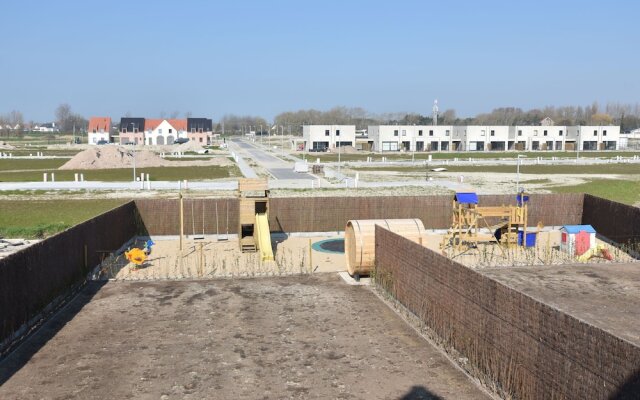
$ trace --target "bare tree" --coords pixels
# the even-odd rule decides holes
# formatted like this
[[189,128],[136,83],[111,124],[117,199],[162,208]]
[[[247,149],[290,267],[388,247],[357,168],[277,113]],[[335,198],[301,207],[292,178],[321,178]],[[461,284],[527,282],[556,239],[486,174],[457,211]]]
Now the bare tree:
[[64,131],[68,131],[68,122],[71,115],[71,107],[68,103],[63,103],[56,108],[55,113],[56,120],[60,129]]

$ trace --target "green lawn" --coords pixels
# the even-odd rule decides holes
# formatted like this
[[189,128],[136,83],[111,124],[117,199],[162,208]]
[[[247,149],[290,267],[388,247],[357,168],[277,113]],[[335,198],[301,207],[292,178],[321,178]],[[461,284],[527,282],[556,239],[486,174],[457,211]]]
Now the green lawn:
[[[520,172],[522,174],[616,174],[627,175],[640,174],[640,164],[619,164],[585,165],[520,165]],[[445,168],[450,172],[477,172],[500,173],[516,173],[516,166],[512,165],[497,165],[439,166],[431,166],[428,168],[441,167]],[[426,168],[424,165],[418,166],[383,166],[361,167],[349,167],[352,169],[360,171],[373,171],[412,172],[425,172]]]
[[582,184],[570,186],[549,187],[554,193],[588,193],[600,197],[631,205],[640,203],[640,181],[605,179],[597,179]]
[[[84,173],[84,180],[99,181],[130,181],[134,178],[132,168],[118,169],[88,170],[58,170],[53,168],[48,170],[28,171],[15,172],[13,171],[0,171],[0,182],[22,182],[43,181],[43,172],[54,172],[56,181],[73,181],[75,173]],[[214,166],[180,167],[166,167],[136,168],[136,176],[140,176],[141,173],[148,173],[152,181],[203,180],[208,180],[242,176],[237,166],[234,165],[229,167],[213,165]]]
[[[575,158],[577,153],[572,151],[560,152],[561,151],[521,152],[510,151],[508,152],[435,152],[431,153],[417,152],[413,155],[416,160],[425,160],[431,155],[433,160],[454,159],[469,159],[467,158],[481,159],[516,158],[518,154],[525,155],[529,158],[535,158],[539,157],[548,158],[554,157],[569,158]],[[380,161],[383,156],[390,160],[412,160],[412,153],[405,153],[393,152],[385,153],[368,153],[367,152],[352,154],[340,154],[340,161],[366,161],[367,157],[372,156],[374,161]],[[640,151],[632,151],[628,152],[618,151],[580,151],[580,157],[587,157],[592,158],[596,157],[611,158],[618,156],[631,157],[629,156],[640,155]],[[333,162],[338,161],[338,153],[307,153],[306,158],[313,161],[317,158],[324,162]],[[296,155],[302,157],[301,153]]]
[[69,160],[67,159],[0,159],[0,171],[23,170],[45,170],[56,169],[61,166]]
[[93,217],[128,201],[124,199],[106,199],[102,200],[34,200],[30,201],[18,200],[0,200],[0,236],[8,238],[25,238],[30,239],[47,237]]
[[2,152],[16,156],[27,156],[31,155],[35,156],[39,152],[46,156],[51,156],[66,157],[70,158],[78,153],[82,150],[48,150],[43,147],[38,148],[32,147],[30,148],[21,148],[9,150],[2,150]]

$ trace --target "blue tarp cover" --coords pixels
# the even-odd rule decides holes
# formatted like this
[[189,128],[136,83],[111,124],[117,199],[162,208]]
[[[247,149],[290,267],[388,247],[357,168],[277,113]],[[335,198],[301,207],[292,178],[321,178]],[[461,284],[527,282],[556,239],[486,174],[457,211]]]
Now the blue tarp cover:
[[596,230],[590,225],[565,225],[561,228],[570,234],[576,234],[580,232],[581,231],[585,231],[588,233],[596,233]]
[[467,204],[478,204],[478,197],[476,193],[472,192],[468,192],[466,193],[456,193],[454,198],[457,202]]

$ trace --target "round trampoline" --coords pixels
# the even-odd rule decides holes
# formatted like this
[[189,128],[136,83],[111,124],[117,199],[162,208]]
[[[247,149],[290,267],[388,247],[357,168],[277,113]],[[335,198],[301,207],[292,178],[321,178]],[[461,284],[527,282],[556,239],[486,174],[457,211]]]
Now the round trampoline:
[[339,254],[344,254],[344,239],[339,238],[337,239],[328,239],[316,242],[312,244],[312,249],[321,252]]

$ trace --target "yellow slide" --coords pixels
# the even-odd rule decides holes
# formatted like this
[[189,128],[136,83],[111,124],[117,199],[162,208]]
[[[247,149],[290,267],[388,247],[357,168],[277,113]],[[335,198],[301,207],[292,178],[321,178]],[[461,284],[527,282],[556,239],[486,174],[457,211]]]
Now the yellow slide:
[[271,245],[270,232],[268,220],[268,216],[265,212],[261,214],[256,214],[256,222],[255,226],[256,240],[261,256],[261,261],[273,261],[274,257]]

